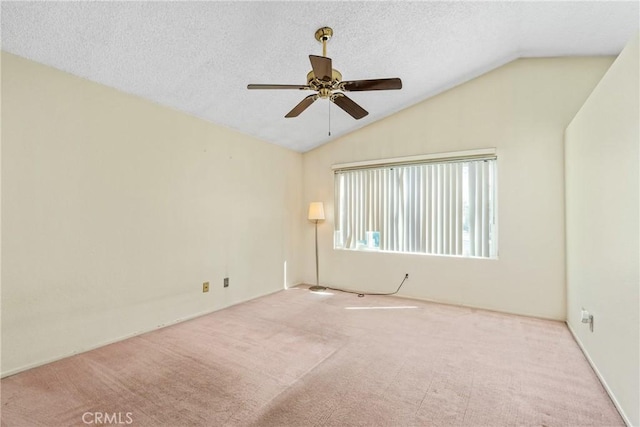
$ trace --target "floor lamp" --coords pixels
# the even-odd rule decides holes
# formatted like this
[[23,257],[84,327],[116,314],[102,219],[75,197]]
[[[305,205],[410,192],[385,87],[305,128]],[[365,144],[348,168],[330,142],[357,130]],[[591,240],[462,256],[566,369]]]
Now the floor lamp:
[[316,285],[309,288],[312,291],[322,291],[327,289],[319,284],[319,274],[318,251],[318,240],[317,229],[318,221],[321,221],[325,219],[323,204],[322,202],[313,202],[309,204],[308,219],[315,222],[315,252],[316,274]]

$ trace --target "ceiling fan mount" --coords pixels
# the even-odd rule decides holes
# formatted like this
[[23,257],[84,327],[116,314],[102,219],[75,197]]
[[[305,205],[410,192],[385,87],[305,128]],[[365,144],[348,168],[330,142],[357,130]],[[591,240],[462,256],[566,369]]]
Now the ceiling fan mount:
[[317,41],[322,42],[326,42],[331,39],[333,35],[333,31],[332,28],[328,27],[322,27],[315,32],[315,37]]
[[341,73],[332,67],[332,60],[326,56],[326,45],[333,35],[333,30],[329,27],[322,27],[315,32],[315,39],[323,44],[323,56],[308,55],[313,69],[307,75],[307,85],[259,84],[248,84],[247,89],[287,89],[312,90],[317,92],[306,97],[287,114],[286,118],[296,117],[318,99],[328,99],[356,119],[361,119],[369,113],[342,92],[349,91],[392,90],[402,88],[401,78],[394,78],[367,80],[343,81]]

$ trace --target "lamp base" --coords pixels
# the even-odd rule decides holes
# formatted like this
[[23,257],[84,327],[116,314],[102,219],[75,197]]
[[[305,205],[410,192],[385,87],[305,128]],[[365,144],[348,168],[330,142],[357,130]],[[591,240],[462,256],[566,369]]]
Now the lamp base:
[[309,290],[313,292],[317,292],[324,291],[328,288],[322,286],[316,285],[312,285],[314,286],[309,287]]

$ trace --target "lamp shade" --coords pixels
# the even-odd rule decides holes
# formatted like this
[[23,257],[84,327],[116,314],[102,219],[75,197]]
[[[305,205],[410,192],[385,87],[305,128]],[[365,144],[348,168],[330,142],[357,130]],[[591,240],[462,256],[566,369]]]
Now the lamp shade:
[[313,202],[309,204],[308,219],[311,220],[324,220],[325,218],[323,204],[322,202]]

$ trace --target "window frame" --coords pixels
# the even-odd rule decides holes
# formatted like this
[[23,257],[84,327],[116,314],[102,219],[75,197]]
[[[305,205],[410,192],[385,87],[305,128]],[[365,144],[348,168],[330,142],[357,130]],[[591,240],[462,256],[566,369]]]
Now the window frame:
[[[391,158],[338,164],[332,166],[334,177],[334,234],[333,249],[349,251],[439,256],[478,259],[495,260],[499,258],[498,207],[498,170],[497,150],[493,148],[443,153],[435,153],[415,156]],[[416,251],[384,248],[368,245],[369,232],[365,226],[366,241],[363,246],[362,240],[356,240],[354,245],[350,239],[342,243],[348,243],[351,247],[338,246],[339,234],[345,229],[339,229],[340,215],[338,197],[339,193],[337,185],[338,174],[356,170],[371,169],[381,170],[422,165],[484,161],[490,160],[495,162],[485,167],[490,171],[489,180],[481,196],[483,202],[491,203],[487,209],[490,213],[490,218],[480,223],[476,216],[475,228],[482,227],[488,227],[487,236],[483,237],[479,244],[488,244],[489,250],[481,249],[478,256],[477,246],[467,251],[463,248],[460,254],[451,248],[452,244],[451,235],[447,239],[447,254],[440,250],[433,251],[431,244]],[[423,221],[427,223],[427,212],[422,212]],[[406,244],[402,247],[410,246],[415,250],[417,246],[413,243]],[[431,234],[417,240],[432,239]],[[373,233],[380,232],[385,227],[378,227]],[[468,188],[466,184],[460,184],[458,191],[462,188]],[[458,221],[457,227],[461,229],[465,226]],[[417,224],[414,217],[413,228]],[[476,198],[475,207],[479,209]],[[466,218],[471,213],[465,213]],[[406,200],[401,209],[407,204]],[[407,232],[401,228],[401,232]],[[438,233],[444,233],[441,229]],[[351,231],[349,236],[353,238]],[[358,235],[354,239],[362,237]],[[357,233],[362,234],[361,230]]]

